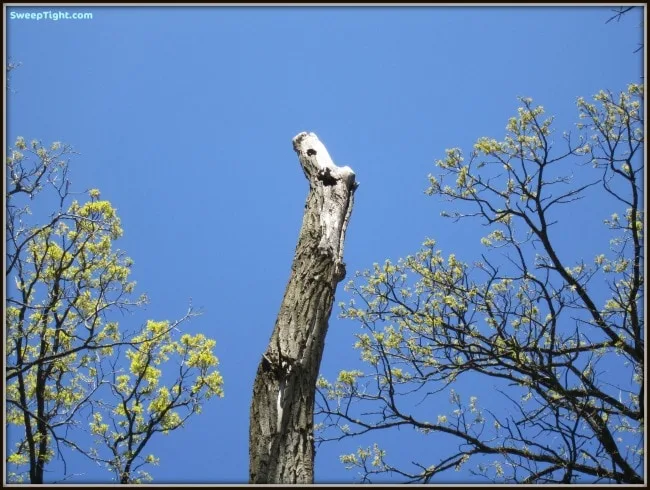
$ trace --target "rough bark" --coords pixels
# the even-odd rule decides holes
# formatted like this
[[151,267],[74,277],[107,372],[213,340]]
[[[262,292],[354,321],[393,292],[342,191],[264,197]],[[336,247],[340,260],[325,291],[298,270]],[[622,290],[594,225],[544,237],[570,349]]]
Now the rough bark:
[[259,364],[254,384],[250,418],[250,483],[313,483],[314,446],[313,441],[313,409],[316,383],[337,284],[345,277],[345,266],[343,262],[343,246],[346,229],[352,209],[354,192],[357,186],[354,172],[348,167],[337,167],[315,134],[302,132],[293,138],[293,145],[310,187],[301,229],[289,281],[269,344]]

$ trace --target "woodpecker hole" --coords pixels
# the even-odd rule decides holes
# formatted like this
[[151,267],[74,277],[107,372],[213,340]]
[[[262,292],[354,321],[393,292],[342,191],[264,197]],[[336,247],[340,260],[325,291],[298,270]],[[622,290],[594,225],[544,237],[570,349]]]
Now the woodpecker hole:
[[331,175],[331,172],[329,168],[324,168],[319,171],[317,175],[317,180],[322,181],[324,186],[331,186],[336,185],[338,179]]

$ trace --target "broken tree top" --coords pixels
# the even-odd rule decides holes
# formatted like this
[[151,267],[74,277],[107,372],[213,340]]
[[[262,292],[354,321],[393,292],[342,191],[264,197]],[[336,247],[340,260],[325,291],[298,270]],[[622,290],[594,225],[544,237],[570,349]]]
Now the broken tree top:
[[293,147],[297,154],[306,176],[309,181],[320,180],[325,185],[334,185],[341,180],[346,183],[346,187],[356,187],[354,170],[347,166],[339,167],[334,164],[326,148],[314,133],[301,132],[293,138]]

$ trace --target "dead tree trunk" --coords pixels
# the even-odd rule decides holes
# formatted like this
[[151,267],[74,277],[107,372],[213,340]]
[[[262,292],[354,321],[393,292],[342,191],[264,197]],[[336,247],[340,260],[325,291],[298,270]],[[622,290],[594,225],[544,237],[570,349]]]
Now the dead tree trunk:
[[293,138],[293,145],[310,186],[301,230],[289,280],[269,344],[259,364],[254,384],[250,418],[250,483],[313,483],[314,446],[313,441],[313,409],[316,383],[337,284],[346,276],[343,260],[343,242],[353,203],[353,195],[357,186],[354,172],[348,167],[337,167],[315,134],[302,132]]

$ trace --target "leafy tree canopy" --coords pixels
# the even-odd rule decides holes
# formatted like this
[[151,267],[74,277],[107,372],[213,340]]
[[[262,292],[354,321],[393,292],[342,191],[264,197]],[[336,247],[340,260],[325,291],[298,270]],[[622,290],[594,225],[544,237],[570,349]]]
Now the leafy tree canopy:
[[[360,323],[361,329],[355,345],[366,368],[342,371],[334,382],[320,378],[318,408],[320,441],[337,440],[375,431],[408,427],[451,448],[444,457],[428,460],[426,454],[411,455],[412,467],[393,464],[387,449],[374,445],[340,457],[344,465],[361,471],[363,481],[372,481],[386,473],[399,474],[406,482],[439,482],[445,471],[464,469],[485,479],[499,482],[570,483],[580,482],[643,483],[644,358],[643,275],[643,85],[631,84],[619,94],[601,90],[591,101],[578,97],[578,131],[557,134],[543,107],[524,97],[516,115],[508,120],[504,139],[480,138],[468,154],[453,147],[437,163],[441,174],[429,176],[428,195],[443,197],[456,207],[442,214],[455,221],[478,220],[490,230],[481,241],[487,251],[470,264],[453,254],[444,256],[433,239],[426,239],[421,250],[395,262],[388,260],[360,273],[347,286],[353,298],[342,306],[342,316]],[[601,218],[612,239],[593,257],[581,257],[579,225],[570,211],[579,200],[608,200],[613,205],[612,214]],[[462,388],[480,384],[494,386],[501,403],[495,405]],[[557,245],[561,224],[573,225],[576,241],[571,254]]]
[[123,232],[116,210],[96,189],[89,190],[83,202],[71,199],[68,159],[73,152],[69,146],[56,142],[48,146],[19,137],[6,156],[7,206],[7,281],[10,285],[6,306],[6,392],[8,432],[15,445],[7,449],[8,479],[15,482],[43,483],[47,465],[57,456],[64,461],[72,449],[113,472],[115,482],[134,483],[152,479],[142,467],[158,463],[157,457],[144,451],[153,434],[179,430],[190,416],[199,413],[205,400],[222,394],[223,379],[217,369],[218,361],[213,352],[215,341],[202,335],[179,334],[179,326],[198,314],[191,307],[181,319],[172,322],[148,320],[145,325],[129,330],[119,327],[116,314],[141,307],[148,299],[144,296],[134,297],[135,283],[130,278],[133,261],[113,245]]

